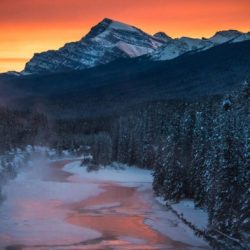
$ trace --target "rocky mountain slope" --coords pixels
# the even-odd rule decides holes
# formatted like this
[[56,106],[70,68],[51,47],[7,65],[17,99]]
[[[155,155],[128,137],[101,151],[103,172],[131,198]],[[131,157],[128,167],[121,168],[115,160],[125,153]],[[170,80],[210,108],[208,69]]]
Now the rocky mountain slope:
[[159,61],[162,60],[170,60],[190,51],[195,52],[208,49],[223,43],[229,43],[245,41],[250,39],[250,33],[244,33],[234,30],[222,31],[218,32],[212,37],[208,39],[198,39],[183,37],[176,39],[171,38],[163,32],[159,32],[152,36],[133,26],[106,18],[91,29],[89,33],[79,41],[66,44],[58,50],[52,50],[45,52],[35,54],[33,58],[26,64],[22,74],[39,74],[71,71],[72,70],[80,70],[93,67],[111,62],[123,58],[134,58],[146,55],[147,60]]
[[93,67],[113,61],[119,58],[131,58],[136,57],[153,52],[156,49],[164,44],[166,42],[162,38],[149,35],[137,28],[115,21],[109,19],[105,19],[94,27],[91,30],[86,36],[79,41],[66,44],[66,45],[58,50],[43,52],[45,53],[35,54],[33,58],[27,63],[23,73],[37,73],[60,72],[72,70],[78,70]]
[[224,94],[233,89],[238,87],[234,84],[241,84],[250,71],[250,41],[235,43],[228,43],[216,46],[204,51],[192,54],[186,54],[172,60],[162,61],[155,62],[155,61],[142,60],[141,58],[123,59],[93,68],[68,72],[44,75],[34,74],[26,76],[16,76],[4,75],[0,76],[0,100],[12,107],[16,108],[42,110],[55,116],[92,116],[107,115],[122,112],[125,108],[153,100],[170,100],[174,99],[189,100]]
[[[236,30],[229,30],[227,31],[222,31],[218,32],[210,38],[206,39],[207,38],[198,39],[186,37],[182,37],[178,39],[167,39],[165,45],[157,49],[152,53],[148,57],[148,58],[156,61],[161,60],[170,60],[188,52],[197,52],[208,49],[215,46],[225,43],[234,43],[243,41],[250,40],[250,32],[246,33],[243,33]],[[161,37],[165,37],[162,34]]]

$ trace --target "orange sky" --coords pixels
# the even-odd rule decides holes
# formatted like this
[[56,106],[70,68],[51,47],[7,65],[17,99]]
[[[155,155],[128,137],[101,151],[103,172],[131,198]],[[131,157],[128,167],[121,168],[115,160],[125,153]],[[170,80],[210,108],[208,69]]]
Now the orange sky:
[[138,27],[152,34],[159,31],[164,31],[172,37],[187,36],[195,37],[210,36],[217,30],[232,29],[237,29],[245,32],[250,30],[250,0],[0,0],[0,72],[4,72],[10,70],[22,70],[26,61],[36,52],[44,51],[61,47],[66,42],[78,40],[89,31],[90,27],[94,25],[106,17],[122,21]]

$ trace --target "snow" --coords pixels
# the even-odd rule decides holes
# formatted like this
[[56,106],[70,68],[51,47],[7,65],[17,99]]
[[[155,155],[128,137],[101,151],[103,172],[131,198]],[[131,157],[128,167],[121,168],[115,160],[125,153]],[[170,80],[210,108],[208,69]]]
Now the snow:
[[135,57],[137,57],[148,53],[153,51],[153,49],[151,49],[144,47],[128,44],[124,42],[121,41],[117,43],[117,47],[123,51],[132,58]]
[[[103,47],[110,49],[117,47],[118,48],[127,54],[130,58],[141,56],[150,53],[155,49],[163,45],[163,42],[158,41],[157,39],[152,36],[144,34],[144,33],[136,28],[132,27],[128,25],[113,21],[108,28],[97,36],[92,39],[92,41],[96,42]],[[143,39],[148,39],[151,44],[151,48],[149,45],[147,46],[144,45],[140,46],[140,36],[142,40]],[[134,35],[131,35],[131,37],[129,37],[121,32],[125,30],[126,31],[133,32]],[[110,41],[110,36],[112,36],[119,42],[115,42],[111,40]],[[103,55],[104,55],[104,51],[102,50]]]
[[[152,192],[152,179],[151,171],[147,170],[120,164],[117,163],[112,166],[102,167],[99,171],[88,172],[86,166],[80,166],[81,162],[79,161],[65,165],[64,170],[73,174],[75,174],[68,179],[81,182],[91,180],[114,182],[122,186],[131,187],[136,187],[138,191],[142,193],[144,197],[148,202],[148,204],[152,204],[152,212],[147,215],[147,219],[143,222],[158,231],[174,240],[181,242],[190,244],[198,249],[201,249],[198,247],[205,247],[207,250],[208,244],[202,239],[197,237],[192,229],[186,225],[174,214],[165,207],[162,207],[158,202],[154,202],[154,198]],[[180,206],[175,206],[180,210],[187,208],[186,214],[192,216],[194,222],[198,221],[202,225],[206,224],[203,220],[207,219],[205,212],[199,209],[194,209],[194,207],[190,201],[183,201]],[[93,208],[97,209],[115,207],[120,205],[117,203],[109,203],[99,206],[94,206],[88,207],[89,209]]]
[[189,44],[187,45],[191,48],[195,46],[195,47],[199,45],[202,41],[203,40],[192,38],[186,37],[182,37],[178,40],[187,44]]
[[10,181],[2,190],[8,199],[0,206],[0,216],[1,220],[0,229],[0,248],[2,244],[10,244],[44,244],[45,241],[48,244],[62,244],[71,244],[79,241],[93,239],[101,236],[101,234],[91,229],[71,225],[63,221],[67,215],[66,210],[60,205],[80,201],[99,194],[104,190],[97,185],[89,183],[76,183],[64,182],[44,181],[43,177],[49,175],[50,169],[47,162],[40,159],[30,163],[33,167],[20,172],[16,179]]
[[196,208],[194,202],[191,200],[183,200],[175,204],[172,204],[173,209],[179,213],[179,214],[183,214],[183,217],[187,219],[189,221],[199,229],[204,230],[207,228],[208,224],[208,214],[205,210],[198,208]]
[[120,206],[120,203],[118,202],[112,202],[114,203],[110,203],[99,205],[86,206],[85,209],[96,210],[103,209],[112,208]]
[[156,197],[156,199],[160,204],[165,205],[167,202],[175,212],[193,225],[198,229],[201,230],[206,230],[208,225],[208,214],[205,210],[195,207],[194,201],[189,199],[184,199],[177,203],[171,203],[167,201],[166,201],[161,197]]
[[123,240],[134,243],[135,244],[146,244],[146,241],[141,239],[136,238],[127,236],[123,236],[125,237],[120,237],[120,240]]
[[[0,216],[1,220],[0,229],[0,242],[13,244],[13,238],[15,244],[41,244],[45,241],[49,244],[63,243],[68,244],[101,237],[101,233],[91,229],[68,224],[65,220],[68,215],[67,204],[81,202],[91,197],[95,197],[101,194],[105,191],[105,186],[109,183],[114,183],[119,186],[135,188],[147,205],[144,209],[139,207],[135,210],[122,211],[125,213],[133,215],[143,215],[145,218],[144,223],[164,235],[176,241],[191,245],[195,249],[209,249],[208,244],[196,236],[193,231],[179,219],[176,215],[156,201],[152,189],[152,184],[153,178],[150,170],[146,170],[117,163],[114,163],[109,166],[101,167],[98,171],[88,172],[86,166],[81,166],[81,161],[79,160],[66,164],[63,169],[67,172],[72,174],[65,182],[51,181],[45,178],[50,175],[51,170],[49,165],[52,161],[39,158],[30,162],[29,167],[20,172],[15,180],[11,180],[4,188],[4,193],[8,198],[0,208]],[[98,210],[107,211],[115,210],[120,211],[121,202],[114,201],[103,203],[86,205],[84,209],[92,211]],[[192,216],[198,220],[202,215],[201,211],[194,209],[193,204],[189,201],[183,202],[175,206],[178,211],[182,211],[186,209],[185,213]],[[144,240],[123,235],[119,239],[136,244],[145,244]]]
[[245,34],[235,30],[227,30],[229,31],[224,31],[218,32],[212,37],[208,39],[198,39],[186,37],[182,37],[179,39],[173,39],[166,42],[166,44],[159,48],[154,51],[150,56],[152,59],[157,61],[170,60],[175,58],[187,52],[192,51],[203,51],[208,49],[219,44],[222,44],[227,42],[231,42],[231,43],[244,41],[250,39],[250,33],[245,33]]
[[214,37],[210,39],[213,43],[217,44],[221,44],[229,41],[231,39],[226,37],[225,37],[221,35],[218,35],[214,36]]
[[185,37],[183,37],[179,39],[173,39],[169,41],[163,46],[158,49],[151,54],[152,59],[155,60],[170,60],[175,58],[187,52],[197,50],[203,50],[211,48],[213,45],[212,41],[206,40],[196,39]]
[[129,185],[130,187],[134,186],[136,187],[142,183],[146,183],[151,184],[153,179],[152,175],[150,170],[141,169],[136,167],[132,167],[125,165],[120,164],[118,165],[113,165],[102,167],[97,171],[93,171],[89,172],[88,171],[86,166],[81,166],[81,161],[78,161],[65,165],[64,170],[70,173],[74,174],[73,176],[68,178],[77,181],[87,180],[108,181],[112,181],[118,183],[122,185]]
[[5,169],[6,165],[8,165],[8,171],[7,171],[9,175],[14,175],[19,168],[23,165],[24,165],[26,157],[30,154],[29,153],[27,150],[28,149],[23,150],[16,148],[17,149],[13,149],[7,152],[3,155],[0,155],[0,175]]
[[[113,60],[117,59],[117,46],[125,47],[124,52],[128,51],[128,57],[134,57],[143,55],[163,45],[164,41],[156,38],[132,26],[120,22],[104,19],[102,24],[97,24],[103,28],[100,33],[95,34],[95,32],[89,41],[84,38],[79,41],[67,44],[58,50],[45,52],[39,54],[35,54],[33,58],[28,62],[23,72],[31,73],[54,72],[59,72],[64,70],[65,68],[78,70],[93,67],[101,64],[105,64]],[[124,43],[127,45],[118,45],[119,41]]]
[[[158,231],[176,241],[186,243],[191,245],[194,246],[203,248],[208,247],[208,243],[203,240],[204,239],[199,238],[195,235],[194,231],[177,218],[171,211],[165,210],[161,210],[155,206],[154,205],[153,211],[154,211],[144,223],[145,223],[150,226],[154,229]],[[194,249],[196,248],[191,248]]]
[[235,30],[226,30],[228,31],[223,31],[217,32],[214,36],[209,39],[212,42],[216,44],[220,44],[228,42],[234,39],[237,39],[237,37],[240,37],[243,33],[240,32]]
[[250,31],[249,33],[243,34],[240,36],[236,38],[231,42],[233,43],[240,42],[248,40],[250,40]]
[[[47,244],[61,244],[63,239],[64,244],[72,244],[78,241],[94,239],[102,236],[101,234],[91,229],[84,228],[68,224],[63,222],[61,218],[50,218],[49,220],[45,217],[34,220],[30,221],[24,217],[22,218],[16,218],[16,222],[13,224],[13,218],[10,222],[7,217],[6,220],[1,221],[2,225],[0,227],[0,247],[2,246],[6,246],[6,244],[19,244],[21,243],[27,245],[37,244],[38,245],[46,243]],[[4,245],[1,245],[3,238],[5,242]],[[46,234],[45,231],[49,229],[50,232]],[[25,212],[30,214],[30,209]],[[47,212],[46,208],[41,208]],[[72,234],[74,237],[72,241]],[[13,238],[16,240],[13,242]],[[27,239],[27,234],[29,236]],[[30,218],[30,215],[27,217]],[[8,237],[8,240],[5,239]],[[43,235],[43,237],[40,236]]]
[[153,59],[158,60],[170,60],[175,58],[186,52],[187,52],[187,50],[183,48],[180,48],[178,44],[176,42],[170,41],[172,42],[167,42],[169,43],[165,46],[161,48],[160,48],[155,52],[153,52],[152,57]]
[[154,34],[154,38],[155,37],[165,42],[167,42],[171,40],[172,38],[167,35],[163,32],[158,32]]
[[[46,72],[60,72],[66,69],[65,68],[77,70],[89,68],[110,62],[117,59],[117,47],[126,53],[128,57],[137,57],[146,54],[153,60],[171,60],[189,51],[198,51],[208,49],[219,44],[227,42],[238,42],[248,40],[250,39],[249,33],[242,33],[236,30],[232,30],[217,32],[213,37],[206,39],[197,39],[185,37],[178,39],[172,39],[161,32],[158,33],[154,36],[150,35],[139,29],[130,25],[117,21],[111,20],[106,18],[101,22],[103,30],[97,34],[94,33],[92,38],[87,41],[83,38],[79,41],[66,44],[58,50],[36,53],[32,59],[27,63],[25,68],[20,74],[22,75]],[[101,24],[99,23],[96,27]],[[165,47],[162,49],[158,48]]]
[[109,25],[109,29],[125,30],[127,31],[136,32],[134,31],[138,32],[139,31],[135,28],[131,26],[121,22],[115,21],[111,21],[113,22]]

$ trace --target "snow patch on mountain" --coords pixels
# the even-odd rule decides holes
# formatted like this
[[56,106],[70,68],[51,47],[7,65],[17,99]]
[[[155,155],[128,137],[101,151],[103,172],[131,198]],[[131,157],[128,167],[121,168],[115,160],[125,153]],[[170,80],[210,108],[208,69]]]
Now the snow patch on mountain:
[[110,27],[110,29],[123,30],[134,32],[137,29],[133,27],[125,24],[121,22],[115,21],[108,19],[106,19],[110,21],[109,29]]
[[227,31],[221,31],[217,32],[214,36],[210,38],[210,41],[216,44],[221,44],[227,42],[232,41],[237,38],[241,36],[243,33],[240,32],[236,30],[229,30]]
[[200,39],[196,38],[182,37],[178,39],[172,39],[167,41],[164,46],[161,47],[152,52],[149,56],[150,59],[156,61],[166,60],[170,60],[175,58],[181,55],[191,51],[193,52],[197,52],[208,49],[217,45],[229,42],[233,43],[236,42],[240,42],[245,41],[250,39],[250,33],[243,33],[239,31],[235,30],[229,30],[227,31],[222,31],[218,32],[210,38],[206,39],[207,38]]
[[250,39],[250,33],[243,33],[236,30],[220,31],[210,38],[206,39],[202,39],[183,37],[174,40],[163,32],[159,32],[152,36],[133,26],[106,18],[95,26],[91,28],[90,32],[84,37],[80,41],[68,43],[58,50],[50,50],[46,52],[38,53],[26,64],[24,71],[20,72],[24,75],[30,74],[51,73],[85,69],[108,63],[115,60],[123,58],[132,58],[145,55],[148,60],[160,61],[163,60],[170,60],[175,58],[190,51],[195,52],[208,49],[217,45],[228,42],[241,42]]
[[137,57],[151,52],[163,45],[164,43],[161,39],[154,37],[132,26],[106,18],[101,22],[92,28],[90,32],[83,38],[79,41],[66,44],[58,50],[44,52],[39,54],[35,54],[33,58],[27,63],[23,73],[40,73],[59,72],[89,68],[110,62],[120,58],[126,58]]
[[250,32],[246,33],[244,33],[236,38],[232,41],[233,43],[238,42],[242,42],[248,40],[250,40]]
[[212,43],[209,41],[205,40],[195,39],[184,37],[183,37],[179,39],[174,39],[170,41],[169,41],[161,48],[160,48],[151,54],[150,58],[154,60],[168,60],[173,59],[187,52],[191,51],[200,50],[211,47]]
[[117,43],[117,47],[122,51],[124,52],[132,58],[134,57],[138,57],[138,56],[146,54],[153,51],[153,49],[143,47],[139,46],[135,46],[130,44],[125,43],[121,41]]
[[154,33],[154,37],[158,38],[166,42],[170,41],[171,40],[173,39],[165,33],[163,32],[159,32],[155,34]]

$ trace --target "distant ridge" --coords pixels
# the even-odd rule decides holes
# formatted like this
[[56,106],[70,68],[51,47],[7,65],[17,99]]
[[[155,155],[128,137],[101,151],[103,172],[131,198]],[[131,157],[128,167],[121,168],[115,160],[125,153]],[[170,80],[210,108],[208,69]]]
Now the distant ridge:
[[190,51],[199,51],[208,49],[219,44],[228,42],[233,43],[248,40],[250,39],[250,33],[244,33],[235,30],[221,31],[217,32],[213,37],[206,39],[196,39],[187,37],[183,37],[178,39],[174,39],[170,37],[163,32],[158,32],[153,36],[148,34],[140,29],[130,25],[117,21],[105,17],[102,21],[92,28],[88,34],[79,41],[66,44],[58,50],[50,50],[46,52],[38,53],[26,64],[25,69],[20,73],[24,75],[29,74],[43,74],[85,69],[108,63],[123,58],[133,58],[147,55],[149,60],[157,61],[166,60],[170,60]]
[[189,102],[198,99],[219,95],[223,95],[229,91],[237,89],[250,73],[250,41],[222,44],[203,51],[192,53],[187,53],[172,60],[160,61],[156,61],[148,60],[147,56],[140,58],[136,58],[118,59],[114,62],[112,62],[92,68],[67,72],[44,74],[35,74],[23,76],[18,76],[6,74],[0,75],[0,100],[10,107],[25,110],[41,110],[55,117],[92,117],[110,115],[116,113],[120,113],[127,108],[139,104],[151,101],[164,100],[185,100]]

